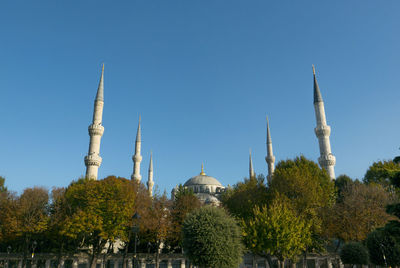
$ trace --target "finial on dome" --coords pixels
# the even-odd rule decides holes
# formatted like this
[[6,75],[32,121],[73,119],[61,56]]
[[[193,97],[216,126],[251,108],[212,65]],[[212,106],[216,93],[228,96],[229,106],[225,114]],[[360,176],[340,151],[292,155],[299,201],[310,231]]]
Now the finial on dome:
[[206,175],[204,171],[204,167],[203,162],[201,166],[201,171],[200,175]]

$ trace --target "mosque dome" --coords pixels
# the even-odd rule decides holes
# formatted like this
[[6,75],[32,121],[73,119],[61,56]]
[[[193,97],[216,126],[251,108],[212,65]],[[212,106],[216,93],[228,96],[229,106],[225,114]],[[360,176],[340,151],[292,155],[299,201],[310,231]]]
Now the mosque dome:
[[187,186],[192,186],[199,185],[197,186],[204,185],[208,185],[223,187],[221,183],[215,178],[210,176],[208,176],[204,173],[204,169],[202,164],[202,169],[200,174],[191,178],[185,182],[184,186],[189,187]]
[[[209,195],[218,194],[222,192],[225,187],[215,178],[210,176],[207,176],[204,171],[203,164],[202,166],[201,173],[198,175],[193,177],[186,181],[184,185],[183,185],[185,188],[192,189],[195,194],[204,194],[208,196]],[[201,199],[205,199],[203,200],[204,202],[206,198],[205,196],[201,198],[199,195],[200,200]]]
[[189,179],[184,185],[185,186],[204,185],[209,185],[222,186],[222,184],[215,178],[210,176],[199,174],[201,175],[198,175]]

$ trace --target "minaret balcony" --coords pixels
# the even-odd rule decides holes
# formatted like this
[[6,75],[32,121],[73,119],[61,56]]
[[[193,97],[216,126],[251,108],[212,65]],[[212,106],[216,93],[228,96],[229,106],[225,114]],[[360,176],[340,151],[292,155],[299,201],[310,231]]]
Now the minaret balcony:
[[275,156],[273,155],[271,156],[266,156],[265,159],[267,163],[274,163],[275,161]]
[[98,124],[92,124],[88,127],[89,135],[92,136],[97,135],[102,136],[104,132],[104,127],[102,125]]
[[142,157],[143,156],[139,155],[136,154],[132,156],[132,160],[135,162],[141,162],[142,161]]
[[319,157],[318,161],[320,165],[320,166],[325,167],[330,166],[334,166],[336,162],[336,159],[334,155],[333,154],[329,154],[327,155],[323,155]]
[[98,155],[94,154],[86,156],[85,155],[85,159],[84,159],[86,167],[87,166],[100,166],[101,162],[102,162],[102,158]]
[[320,137],[329,136],[331,132],[331,130],[330,126],[326,125],[320,125],[315,128],[315,133],[317,137]]

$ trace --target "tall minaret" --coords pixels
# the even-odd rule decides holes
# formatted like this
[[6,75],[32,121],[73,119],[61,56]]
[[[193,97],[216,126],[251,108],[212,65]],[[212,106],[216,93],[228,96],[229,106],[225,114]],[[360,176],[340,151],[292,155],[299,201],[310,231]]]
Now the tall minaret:
[[252,157],[251,154],[251,150],[249,150],[249,178],[255,178],[255,173],[253,167]]
[[141,118],[139,115],[139,122],[138,126],[136,139],[135,146],[135,153],[132,158],[133,162],[134,162],[133,173],[131,177],[131,179],[135,181],[136,182],[140,183],[141,179],[140,170],[140,164],[142,160],[141,151]]
[[148,183],[147,181],[148,191],[150,196],[153,196],[153,188],[154,184],[153,177],[153,167],[152,152],[150,156],[150,161],[148,173]]
[[314,65],[313,65],[314,91],[314,105],[317,125],[315,129],[315,133],[319,141],[320,155],[318,160],[321,167],[325,169],[328,173],[331,179],[335,179],[334,165],[336,161],[335,156],[331,152],[330,140],[329,138],[331,130],[330,126],[327,125],[325,113],[324,104],[319,88],[316,77]]
[[266,143],[267,151],[267,155],[265,158],[266,161],[268,166],[268,172],[267,181],[270,182],[272,177],[273,172],[274,174],[274,169],[275,157],[273,154],[272,141],[271,137],[270,132],[268,117],[266,118],[267,124],[267,139]]
[[84,161],[87,168],[86,171],[86,178],[96,180],[98,175],[98,169],[101,164],[102,160],[99,154],[100,152],[100,142],[104,131],[104,127],[102,125],[102,117],[104,102],[104,84],[103,80],[104,74],[104,65],[103,63],[101,76],[94,105],[93,121],[91,125],[89,125],[88,129],[90,140],[88,155],[85,157]]

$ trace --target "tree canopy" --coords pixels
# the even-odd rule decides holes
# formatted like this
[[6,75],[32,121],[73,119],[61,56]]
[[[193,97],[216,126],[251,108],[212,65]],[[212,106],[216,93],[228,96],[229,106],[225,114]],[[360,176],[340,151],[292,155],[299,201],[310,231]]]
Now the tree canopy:
[[377,228],[385,225],[390,220],[394,218],[386,212],[386,206],[393,201],[394,197],[379,184],[369,184],[353,183],[347,185],[342,189],[339,201],[333,207],[324,209],[324,232],[327,237],[337,238],[344,242],[357,241],[361,241],[365,239],[370,232]]
[[380,184],[384,186],[389,186],[392,182],[393,177],[399,172],[400,172],[400,165],[394,162],[394,161],[388,160],[390,161],[382,161],[374,162],[368,169],[365,175],[364,174],[363,182],[367,184],[372,183],[376,183]]
[[275,256],[283,263],[287,259],[295,260],[307,246],[311,244],[311,236],[310,223],[304,218],[298,215],[289,199],[287,197],[278,194],[268,206],[256,207],[252,210],[254,215],[252,219],[242,221],[243,235],[246,246],[254,252],[259,255],[267,257],[272,268],[271,256]]
[[210,206],[205,206],[194,211],[187,216],[183,225],[183,242],[184,252],[193,264],[201,267],[220,268],[227,268],[238,267],[242,260],[243,248],[241,240],[241,231],[235,220],[226,213],[223,209]]
[[321,249],[323,245],[321,244],[322,224],[322,219],[323,211],[333,205],[335,201],[335,192],[334,183],[330,178],[326,171],[322,169],[314,162],[305,158],[304,155],[291,160],[280,161],[277,165],[268,190],[272,193],[279,193],[287,197],[292,203],[298,215],[300,215],[311,224],[311,229],[313,240],[311,248]]

